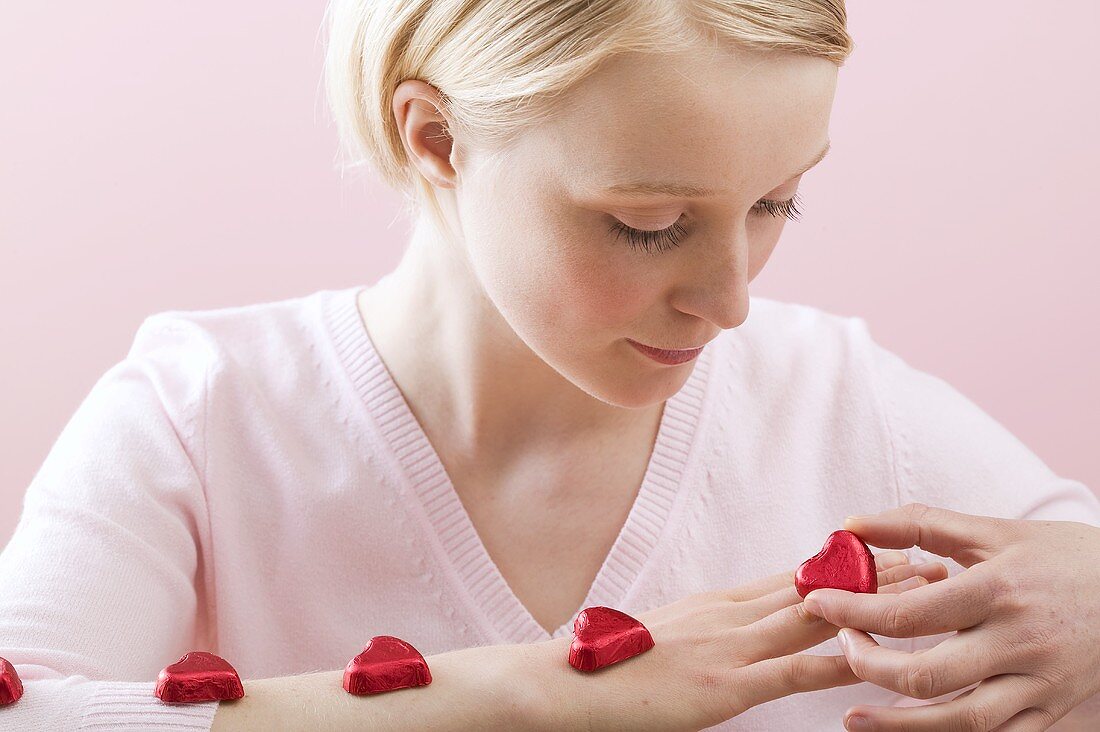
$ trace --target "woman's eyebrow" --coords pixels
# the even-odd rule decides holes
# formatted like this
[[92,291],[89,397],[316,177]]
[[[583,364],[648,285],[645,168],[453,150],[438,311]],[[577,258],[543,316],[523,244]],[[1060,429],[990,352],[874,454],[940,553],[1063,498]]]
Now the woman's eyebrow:
[[[623,196],[634,196],[641,197],[655,195],[661,195],[686,198],[712,196],[721,192],[709,188],[688,184],[672,182],[660,182],[638,181],[617,184],[604,188],[602,192]],[[831,146],[831,140],[827,140],[825,145],[818,154],[802,168],[789,176],[787,180],[801,175],[822,161],[829,151]]]

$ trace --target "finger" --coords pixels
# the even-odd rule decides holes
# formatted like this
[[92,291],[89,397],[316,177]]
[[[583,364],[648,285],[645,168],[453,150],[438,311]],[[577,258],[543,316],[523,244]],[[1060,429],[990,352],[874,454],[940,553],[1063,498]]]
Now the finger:
[[1022,709],[1028,706],[1035,690],[1033,683],[1018,675],[1008,674],[987,679],[973,689],[946,702],[910,707],[872,707],[856,706],[847,711],[844,722],[849,729],[849,718],[861,715],[871,721],[873,730],[915,732],[985,732],[1003,729],[1000,725],[1011,719]]
[[928,584],[928,580],[920,576],[915,576],[902,581],[884,586],[878,588],[877,592],[881,594],[897,594],[923,585]]
[[794,584],[794,570],[789,570],[769,576],[754,580],[730,589],[721,591],[724,598],[736,602],[747,602],[778,591]]
[[906,565],[910,562],[909,557],[904,552],[892,550],[885,552],[875,554],[876,570],[880,572],[895,567]]
[[804,603],[810,612],[821,615],[834,625],[855,628],[868,632],[897,638],[937,634],[971,627],[985,620],[991,611],[994,602],[993,583],[967,571],[951,578],[918,587],[902,593],[856,593],[828,588],[814,590],[807,595]]
[[747,665],[764,659],[791,654],[807,649],[835,636],[839,629],[822,618],[806,611],[804,603],[795,603],[754,622],[734,629],[732,655]]
[[958,634],[945,639],[935,646],[915,652],[908,652],[879,645],[869,634],[849,628],[844,628],[838,632],[838,641],[852,669],[861,679],[912,698],[930,699],[959,690],[1002,672],[1007,660],[993,649],[998,644],[991,644],[987,637],[977,637],[973,634]]
[[765,596],[748,602],[738,609],[739,617],[743,618],[742,625],[757,621],[787,607],[799,604],[803,601],[792,581],[792,584]]
[[853,684],[860,681],[852,672],[843,656],[795,654],[761,661],[735,670],[736,694],[740,708],[747,709],[794,693],[807,692]]
[[940,563],[927,563],[923,564],[913,565],[913,575],[898,582],[886,584],[880,584],[877,592],[883,594],[894,594],[906,591],[922,585],[940,581],[948,577],[948,569]]
[[918,503],[910,503],[899,508],[872,515],[846,518],[844,526],[869,544],[879,547],[901,549],[916,546],[938,555],[952,558],[967,567],[998,554],[1011,539],[1011,522],[1003,519],[966,514]]
[[883,587],[900,582],[918,576],[924,577],[927,581],[937,581],[948,577],[948,571],[946,566],[939,562],[929,562],[916,564],[906,564],[891,568],[879,573],[878,578],[879,591],[881,592]]
[[1022,711],[1000,726],[996,728],[996,732],[1042,732],[1050,727],[1061,718],[1044,708],[1040,707],[1032,707]]
[[[718,591],[722,598],[738,602],[747,602],[764,596],[794,585],[796,570],[787,570],[773,575],[757,579],[730,589]],[[909,557],[902,551],[887,551],[875,555],[876,567],[879,571],[909,563]]]
[[958,699],[964,698],[975,691],[977,687],[976,686],[967,690],[962,692],[962,693],[955,697],[956,701]]
[[[745,601],[743,609],[745,618],[751,622],[771,614],[785,607],[801,602],[803,599],[798,593],[794,583],[793,573],[790,573],[790,583],[770,593],[752,600]],[[895,564],[897,558],[887,558],[883,563],[886,568],[878,574],[879,585],[895,582],[897,578],[905,578],[918,573],[914,566],[929,566],[923,565]],[[895,552],[901,557],[903,561],[907,562],[908,558],[900,552]],[[920,570],[927,574],[935,574],[934,570],[930,569]]]

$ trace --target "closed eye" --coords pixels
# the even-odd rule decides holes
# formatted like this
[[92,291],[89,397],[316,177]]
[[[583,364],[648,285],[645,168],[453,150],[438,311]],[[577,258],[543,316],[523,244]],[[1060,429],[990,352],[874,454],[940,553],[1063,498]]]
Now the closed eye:
[[[679,220],[667,228],[658,230],[639,230],[616,220],[609,230],[615,234],[617,239],[624,234],[632,250],[644,249],[648,253],[653,247],[658,251],[665,251],[679,245],[688,231]],[[792,220],[797,220],[801,213],[797,206],[800,200],[797,192],[791,199],[779,200],[762,199],[752,206],[753,213],[759,216],[783,217]]]

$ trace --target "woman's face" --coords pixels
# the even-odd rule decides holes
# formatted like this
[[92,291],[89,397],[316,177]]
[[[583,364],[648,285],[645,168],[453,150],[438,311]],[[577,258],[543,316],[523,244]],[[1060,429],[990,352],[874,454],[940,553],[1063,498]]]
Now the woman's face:
[[[764,210],[760,199],[782,202],[795,196],[803,169],[825,148],[838,68],[827,60],[793,55],[765,55],[707,49],[690,55],[658,57],[633,54],[616,57],[569,91],[559,114],[547,124],[533,128],[497,155],[472,151],[459,170],[459,185],[449,191],[466,252],[482,289],[520,339],[563,376],[593,396],[620,406],[637,407],[664,401],[680,388],[696,362],[665,366],[638,352],[626,339],[660,348],[683,349],[705,345],[723,329],[738,327],[749,314],[749,284],[770,257],[786,221],[781,207]],[[614,185],[670,183],[712,190],[700,196],[614,191]]]

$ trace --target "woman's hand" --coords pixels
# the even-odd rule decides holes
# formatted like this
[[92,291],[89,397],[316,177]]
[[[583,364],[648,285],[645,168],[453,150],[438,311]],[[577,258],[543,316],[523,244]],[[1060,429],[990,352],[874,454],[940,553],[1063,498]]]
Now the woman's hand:
[[[804,605],[833,624],[846,628],[838,637],[853,671],[861,679],[915,698],[928,699],[979,684],[948,702],[906,708],[852,707],[844,719],[848,730],[939,730],[992,730],[1018,732],[1046,729],[1100,689],[1100,528],[1077,522],[1009,520],[969,515],[919,504],[911,504],[876,515],[849,519],[844,526],[872,545],[897,549],[915,546],[956,561],[968,569],[951,578],[899,595],[860,595],[826,588],[809,593]],[[931,635],[959,631],[934,647],[911,653],[880,647],[866,632],[897,638]],[[869,720],[865,727],[850,722],[855,715]]]
[[[522,667],[515,675],[535,680],[527,695],[530,729],[552,729],[658,731],[697,730],[718,724],[758,704],[792,694],[859,682],[842,655],[826,656],[796,653],[822,643],[840,629],[807,612],[795,590],[793,569],[737,588],[697,594],[634,616],[648,628],[656,644],[649,651],[594,672],[580,672],[567,664],[570,637],[520,646]],[[895,593],[948,576],[944,564],[910,565],[905,554],[889,551],[876,557],[881,593]]]

